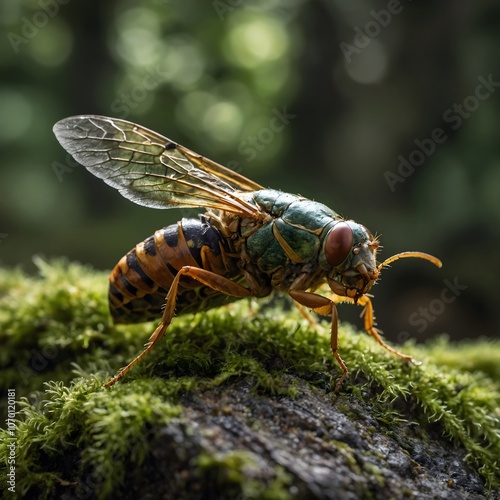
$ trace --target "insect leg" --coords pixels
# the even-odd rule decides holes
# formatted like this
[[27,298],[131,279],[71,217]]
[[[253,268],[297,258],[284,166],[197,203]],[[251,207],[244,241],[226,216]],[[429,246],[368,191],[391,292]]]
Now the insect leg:
[[343,373],[341,377],[337,382],[335,388],[335,392],[338,392],[343,382],[347,376],[348,370],[346,365],[338,352],[338,315],[335,303],[330,299],[314,293],[296,290],[290,290],[289,295],[298,303],[311,309],[315,312],[321,315],[331,315],[331,333],[330,344],[332,352]]
[[358,299],[357,304],[365,308],[361,315],[364,316],[364,327],[367,333],[369,333],[382,347],[401,358],[409,361],[416,365],[420,365],[422,363],[414,359],[411,355],[404,354],[398,351],[384,342],[379,333],[380,333],[375,327],[375,320],[373,306],[370,298],[364,295]]
[[319,330],[317,321],[315,319],[308,311],[306,307],[296,301],[294,301],[294,303],[297,308],[302,316],[309,322],[311,326],[317,330]]
[[128,371],[145,357],[162,338],[174,316],[180,280],[182,276],[187,276],[221,293],[243,298],[251,295],[251,291],[241,285],[215,273],[199,268],[191,266],[184,266],[178,272],[173,281],[166,298],[166,303],[161,322],[151,336],[145,346],[143,351],[135,358],[114,377],[105,384],[106,389],[110,387],[123,377]]

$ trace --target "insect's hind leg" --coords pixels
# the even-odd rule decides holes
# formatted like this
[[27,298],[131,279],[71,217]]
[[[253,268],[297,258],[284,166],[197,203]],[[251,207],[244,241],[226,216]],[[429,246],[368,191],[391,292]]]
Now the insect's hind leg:
[[357,304],[365,308],[362,313],[364,317],[364,327],[367,333],[369,333],[382,347],[401,358],[409,361],[416,365],[420,365],[422,363],[414,359],[411,355],[404,354],[398,351],[384,342],[379,333],[375,327],[375,320],[373,306],[370,298],[365,295],[359,298]]
[[184,266],[178,272],[172,283],[166,298],[165,309],[160,323],[147,342],[143,351],[126,366],[120,370],[118,374],[106,383],[104,387],[108,388],[113,385],[124,376],[127,372],[144,358],[162,338],[174,316],[180,279],[183,275],[191,278],[206,286],[224,294],[243,298],[252,295],[251,291],[241,285],[210,271],[192,266]]

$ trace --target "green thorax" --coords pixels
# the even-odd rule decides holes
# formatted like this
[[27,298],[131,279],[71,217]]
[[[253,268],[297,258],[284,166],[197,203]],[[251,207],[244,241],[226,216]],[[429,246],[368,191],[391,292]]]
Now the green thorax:
[[272,217],[256,230],[255,225],[250,223],[241,227],[242,237],[246,239],[246,249],[249,256],[261,272],[268,274],[273,272],[281,267],[290,265],[290,263],[299,265],[317,261],[324,236],[331,226],[340,219],[339,215],[323,204],[306,199],[302,197],[269,189],[253,192],[250,199],[264,212]]

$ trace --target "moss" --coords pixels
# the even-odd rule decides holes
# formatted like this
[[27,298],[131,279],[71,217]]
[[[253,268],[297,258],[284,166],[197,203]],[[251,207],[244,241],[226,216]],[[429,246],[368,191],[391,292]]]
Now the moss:
[[364,467],[365,471],[373,477],[374,477],[379,486],[384,486],[385,482],[384,477],[382,473],[379,468],[375,465],[374,464],[366,463]]
[[[22,398],[19,404],[19,420],[16,431],[16,461],[17,491],[26,492],[35,485],[43,493],[42,497],[50,497],[56,484],[71,480],[61,475],[61,453],[78,453],[80,475],[90,468],[99,471],[109,471],[103,477],[101,488],[102,495],[106,496],[124,479],[126,459],[138,464],[142,463],[146,450],[143,427],[148,423],[166,424],[172,417],[180,414],[181,408],[167,401],[163,385],[159,380],[150,382],[146,391],[143,383],[124,384],[116,389],[116,397],[111,398],[102,388],[102,379],[80,373],[78,378],[65,386],[62,381],[45,383],[45,399],[35,407]],[[3,460],[6,449],[2,445],[0,452]]]
[[[225,496],[233,494],[235,498],[256,498],[278,500],[286,500],[291,497],[286,487],[290,480],[289,475],[280,467],[275,478],[264,485],[260,479],[258,457],[251,453],[240,451],[229,451],[220,453],[210,454],[203,453],[198,457],[197,464],[200,474],[207,474],[216,482],[220,484]],[[234,485],[234,491],[231,493],[231,485]]]
[[348,444],[338,440],[332,440],[330,444],[332,444],[339,453],[343,455],[352,470],[359,471],[359,466],[356,461],[355,452]]
[[[315,390],[330,393],[333,405],[339,397],[332,392],[339,372],[329,349],[328,324],[317,333],[298,313],[273,304],[260,308],[255,301],[245,300],[206,313],[177,317],[159,346],[119,384],[106,391],[101,384],[137,354],[153,329],[154,323],[113,327],[107,308],[107,275],[67,261],[45,262],[37,258],[39,277],[30,277],[17,270],[0,270],[0,343],[0,365],[4,386],[17,390],[16,471],[18,491],[37,491],[49,498],[59,486],[98,474],[99,495],[105,498],[124,481],[127,464],[141,464],[147,452],[147,429],[183,417],[182,397],[245,380],[253,393],[293,398],[298,394],[297,380],[307,381]],[[420,367],[407,364],[382,349],[368,336],[343,323],[340,329],[341,353],[351,372],[341,392],[370,407],[373,418],[391,432],[391,427],[407,421],[438,427],[451,441],[466,448],[469,463],[479,471],[490,488],[500,487],[498,460],[500,453],[499,421],[500,415],[500,344],[486,341],[452,344],[443,337],[426,346],[405,345],[403,349],[424,362]],[[200,456],[196,466],[200,472],[218,469],[226,482],[237,481],[249,497],[258,485],[250,472],[253,459],[237,450]],[[273,498],[286,498],[287,475],[278,468],[259,494],[277,493]],[[2,462],[8,459],[8,430],[1,430],[0,453]],[[356,410],[345,401],[338,402],[356,420]],[[375,469],[369,471],[381,485],[384,481]],[[64,465],[72,456],[77,469]],[[353,460],[351,451],[339,448],[341,453]]]
[[432,359],[433,363],[440,366],[445,366],[463,371],[475,372],[478,371],[495,380],[500,380],[500,340],[464,341],[457,344],[450,344],[447,335],[443,335],[426,344],[425,350],[422,354]]

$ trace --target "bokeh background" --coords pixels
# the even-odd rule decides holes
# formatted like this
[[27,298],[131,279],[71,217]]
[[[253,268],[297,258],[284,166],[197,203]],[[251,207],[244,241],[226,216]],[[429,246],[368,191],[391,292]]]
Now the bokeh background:
[[[382,235],[382,258],[404,250],[422,250],[439,256],[445,264],[441,270],[419,260],[396,262],[373,291],[379,325],[390,340],[425,339],[446,331],[453,340],[484,335],[496,337],[499,301],[500,141],[500,3],[494,0],[397,1],[285,0],[144,1],[2,0],[0,7],[0,150],[0,265],[34,271],[32,255],[61,256],[110,270],[124,253],[155,230],[196,212],[152,210],[134,205],[74,163],[56,141],[51,130],[56,121],[72,114],[101,114],[138,122],[267,186],[313,198]],[[357,307],[343,306],[340,318],[359,323]]]

